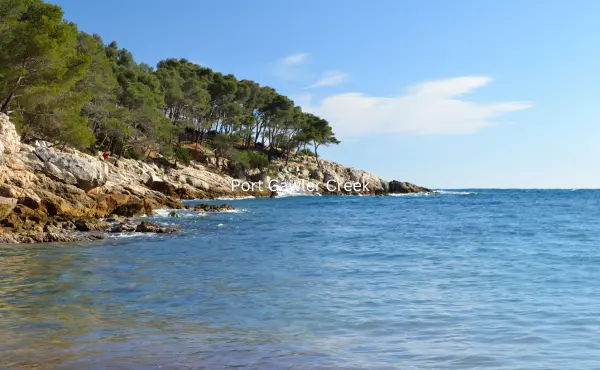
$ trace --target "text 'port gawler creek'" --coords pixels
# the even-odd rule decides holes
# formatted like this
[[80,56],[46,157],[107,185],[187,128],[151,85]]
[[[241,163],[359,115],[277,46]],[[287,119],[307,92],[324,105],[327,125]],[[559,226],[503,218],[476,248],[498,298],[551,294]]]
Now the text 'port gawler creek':
[[276,192],[300,192],[309,193],[313,192],[318,193],[320,192],[320,185],[324,185],[324,190],[331,192],[361,192],[370,193],[369,184],[369,182],[349,182],[339,183],[333,180],[328,181],[324,184],[320,184],[309,182],[285,182],[276,180],[272,180],[265,184],[263,181],[251,182],[234,179],[231,183],[231,191],[241,190],[245,192],[264,191],[265,189]]

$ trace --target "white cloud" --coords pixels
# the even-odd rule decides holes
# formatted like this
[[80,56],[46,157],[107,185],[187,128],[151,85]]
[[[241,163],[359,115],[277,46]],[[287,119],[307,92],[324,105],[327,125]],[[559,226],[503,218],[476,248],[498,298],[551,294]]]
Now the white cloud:
[[[530,108],[533,104],[526,102],[504,102],[478,103],[466,100],[462,96],[472,90],[489,84],[493,79],[485,76],[468,76],[420,83],[409,89],[406,94],[396,97],[384,97],[370,96],[360,93],[348,93],[331,96],[314,105],[308,104],[303,107],[305,111],[311,112],[328,120],[338,136],[345,137],[366,134],[381,133],[444,134],[466,134],[494,124],[493,119],[504,113]],[[307,100],[305,95],[303,100]]]
[[348,82],[348,75],[343,72],[334,70],[330,70],[323,73],[322,75],[316,82],[306,88],[311,88],[331,86],[339,85]]
[[310,54],[306,53],[296,53],[285,57],[275,62],[272,66],[272,73],[276,76],[283,79],[288,80],[301,80],[307,78],[307,73],[306,66],[310,59]]
[[308,61],[309,57],[309,53],[297,53],[288,56],[284,58],[279,62],[284,65],[295,65],[302,64]]

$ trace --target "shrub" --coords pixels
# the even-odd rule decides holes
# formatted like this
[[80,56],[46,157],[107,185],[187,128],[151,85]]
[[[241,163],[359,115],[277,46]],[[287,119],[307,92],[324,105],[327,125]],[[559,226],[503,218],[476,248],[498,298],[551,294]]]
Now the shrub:
[[191,160],[190,149],[182,147],[183,146],[176,145],[173,149],[173,153],[176,160],[186,165],[189,165]]
[[124,154],[124,157],[137,160],[141,160],[145,158],[145,155],[143,147],[139,147],[135,146],[137,147],[128,148]]
[[304,148],[306,149],[299,150],[296,154],[303,155],[305,155],[313,157],[316,155],[308,148]]
[[244,168],[249,169],[262,169],[268,167],[269,165],[268,157],[264,153],[248,151],[243,151],[235,150],[233,153],[233,160],[237,163],[241,164]]

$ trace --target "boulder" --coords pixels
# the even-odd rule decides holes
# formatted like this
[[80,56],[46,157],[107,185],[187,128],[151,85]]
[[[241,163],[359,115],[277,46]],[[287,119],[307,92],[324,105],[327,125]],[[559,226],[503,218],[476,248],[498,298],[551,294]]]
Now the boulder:
[[223,212],[232,211],[236,209],[232,206],[233,205],[227,204],[219,205],[205,204],[199,204],[192,206],[188,206],[188,208],[190,208],[198,212]]
[[79,218],[72,221],[73,225],[75,225],[76,230],[84,232],[97,231],[97,232],[104,231],[108,231],[111,225],[104,221],[91,217],[86,217],[84,218]]
[[3,113],[0,113],[0,149],[0,153],[9,154],[14,154],[19,152],[20,148],[20,136],[17,132],[15,126],[10,121],[8,116]]
[[110,232],[113,233],[131,232],[135,232],[136,230],[137,225],[133,223],[127,222],[120,222],[122,223],[118,223],[111,226]]
[[131,195],[127,194],[119,194],[112,193],[110,194],[103,194],[96,198],[96,214],[100,216],[111,215],[118,208],[128,203],[131,199]]
[[105,163],[88,156],[77,156],[73,154],[58,152],[51,148],[43,147],[36,147],[35,153],[44,163],[42,171],[52,177],[66,183],[72,184],[86,191],[99,187],[105,184],[107,180],[108,168]]
[[322,171],[318,169],[314,169],[310,171],[309,178],[320,182],[323,182],[324,179],[324,175]]
[[47,222],[48,218],[46,214],[39,210],[33,210],[22,204],[17,204],[7,216],[0,220],[0,225],[11,229],[18,232],[25,231],[42,231],[44,226]]
[[193,177],[187,177],[186,179],[186,183],[191,186],[197,189],[203,190],[207,191],[210,190],[210,186],[208,184],[201,180]]
[[152,214],[153,210],[153,205],[149,202],[138,200],[134,200],[120,206],[115,209],[111,214],[119,216],[130,217],[148,215]]
[[156,176],[151,176],[146,182],[146,186],[153,190],[157,191],[169,196],[174,197],[180,197],[177,191],[177,187],[173,184],[163,179]]
[[166,227],[155,224],[147,221],[143,221],[136,227],[135,232],[146,233],[172,233],[179,232],[179,230],[175,228]]
[[22,204],[26,206],[31,209],[35,210],[42,209],[42,200],[36,195],[30,194],[32,195],[25,195],[21,197],[18,198],[18,204]]
[[9,215],[10,215],[17,204],[17,199],[13,198],[8,198],[0,196],[0,221]]

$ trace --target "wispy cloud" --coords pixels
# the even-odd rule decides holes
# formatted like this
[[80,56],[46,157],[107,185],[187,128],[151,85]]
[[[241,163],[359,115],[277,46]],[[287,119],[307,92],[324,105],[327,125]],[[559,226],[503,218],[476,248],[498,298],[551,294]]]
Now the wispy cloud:
[[335,70],[331,70],[324,72],[320,78],[316,82],[306,88],[313,88],[331,86],[339,85],[345,83],[349,80],[347,73]]
[[310,56],[308,53],[295,53],[297,54],[293,54],[286,57],[281,60],[281,64],[286,65],[297,65],[302,64],[308,61]]
[[304,110],[311,112],[329,120],[338,135],[342,137],[382,133],[445,134],[467,134],[495,124],[494,119],[503,114],[529,108],[533,105],[528,102],[516,101],[484,103],[478,103],[466,100],[462,95],[491,83],[492,79],[486,76],[468,76],[424,82],[410,88],[405,95],[394,97],[369,96],[361,93],[348,93],[330,96],[314,105],[310,104],[304,106]]
[[272,66],[272,73],[276,76],[283,79],[288,80],[301,80],[307,78],[307,73],[306,66],[310,59],[310,54],[306,53],[294,53],[283,58],[275,62]]

